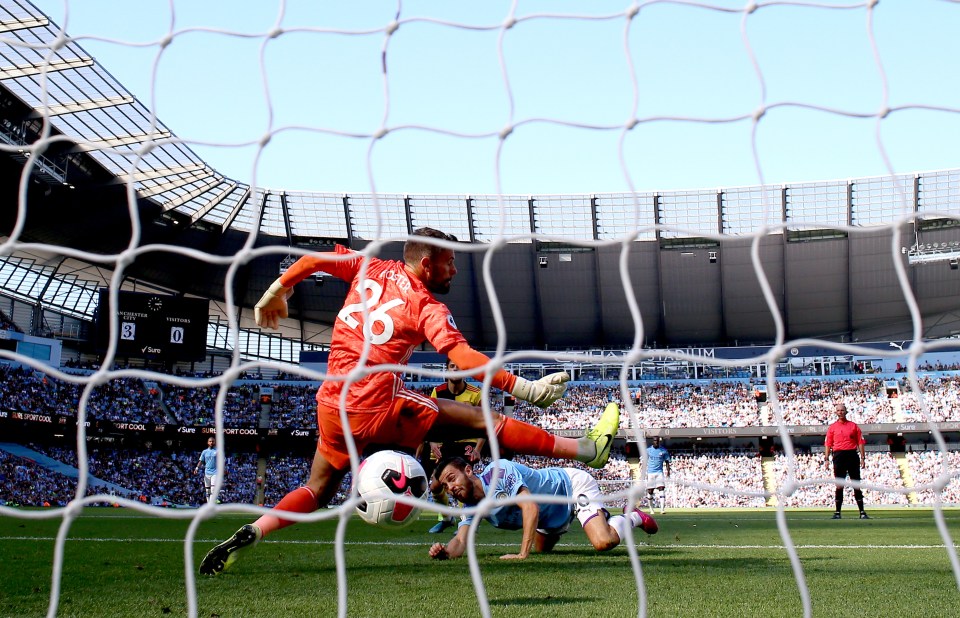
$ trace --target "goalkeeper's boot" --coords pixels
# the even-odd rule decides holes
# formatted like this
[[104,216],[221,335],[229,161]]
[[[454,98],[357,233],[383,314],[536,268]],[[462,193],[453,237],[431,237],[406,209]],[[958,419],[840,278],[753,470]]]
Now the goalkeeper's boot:
[[620,410],[618,404],[610,402],[606,407],[598,423],[584,437],[596,445],[596,453],[593,459],[585,463],[589,466],[596,469],[603,468],[607,463],[614,438],[619,428]]
[[253,524],[247,524],[242,527],[227,540],[211,549],[204,558],[199,568],[199,572],[204,575],[217,575],[227,569],[236,561],[243,550],[250,548],[257,544],[263,537],[261,529]]

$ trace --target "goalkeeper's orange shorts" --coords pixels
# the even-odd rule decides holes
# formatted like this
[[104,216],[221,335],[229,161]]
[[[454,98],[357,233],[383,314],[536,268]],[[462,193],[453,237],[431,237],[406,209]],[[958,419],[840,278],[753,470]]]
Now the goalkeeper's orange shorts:
[[[362,455],[365,447],[371,444],[415,449],[421,445],[438,415],[437,401],[418,392],[400,388],[389,412],[347,412],[350,428],[358,453]],[[350,462],[339,411],[319,403],[317,410],[319,435],[317,449],[326,460],[339,470],[348,469]]]

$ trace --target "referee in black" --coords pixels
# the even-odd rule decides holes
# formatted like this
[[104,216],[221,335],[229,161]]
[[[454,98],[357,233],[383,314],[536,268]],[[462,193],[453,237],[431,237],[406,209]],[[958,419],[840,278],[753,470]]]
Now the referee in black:
[[[847,476],[853,481],[861,481],[860,470],[862,461],[865,465],[865,441],[858,425],[852,421],[846,420],[847,410],[844,403],[840,402],[834,407],[839,419],[828,427],[825,442],[825,455],[827,464],[832,460],[836,480],[835,501],[835,512],[831,519],[840,519],[843,497],[844,481]],[[863,493],[859,487],[854,487],[854,495],[859,511],[859,519],[870,519],[864,510]]]

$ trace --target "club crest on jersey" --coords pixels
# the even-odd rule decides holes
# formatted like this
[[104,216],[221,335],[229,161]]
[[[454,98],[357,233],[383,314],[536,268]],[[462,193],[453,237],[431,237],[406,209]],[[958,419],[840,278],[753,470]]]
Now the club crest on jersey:
[[508,498],[508,494],[505,492],[498,492],[495,497],[496,500],[504,500]]
[[448,313],[447,318],[448,324],[453,328],[458,330],[458,328],[456,324],[452,315]]

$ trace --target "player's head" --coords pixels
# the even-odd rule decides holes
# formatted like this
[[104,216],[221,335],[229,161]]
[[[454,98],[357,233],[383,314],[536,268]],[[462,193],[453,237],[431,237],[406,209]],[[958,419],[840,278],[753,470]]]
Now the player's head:
[[842,402],[837,402],[835,406],[835,411],[838,416],[839,420],[846,420],[847,412],[846,405]]
[[[459,370],[458,365],[454,362],[448,359],[446,363],[446,371],[451,372],[455,372]],[[461,385],[464,381],[464,377],[447,377],[448,384],[455,385]]]
[[655,447],[659,447],[660,443],[660,437],[655,435],[652,439],[652,446]]
[[208,438],[207,443],[207,444],[209,448],[213,448],[215,444],[215,438],[212,436]]
[[481,483],[474,473],[471,465],[464,459],[460,457],[446,457],[439,461],[434,471],[434,477],[446,491],[448,495],[452,496],[466,505],[474,505],[479,503],[484,497]]
[[424,237],[456,242],[457,237],[432,228],[424,227],[415,230],[404,246],[403,260],[419,278],[430,291],[436,294],[445,294],[449,292],[452,279],[457,274],[454,251],[421,241],[417,237]]

